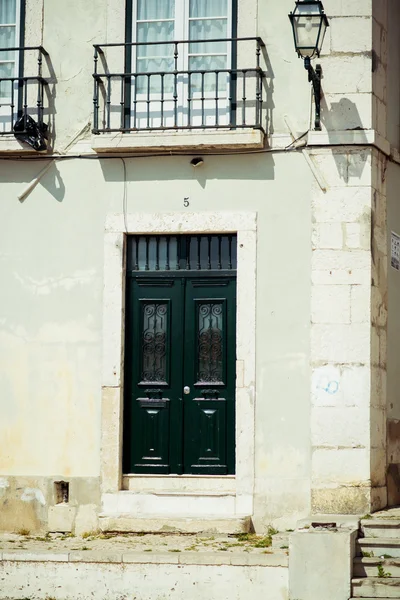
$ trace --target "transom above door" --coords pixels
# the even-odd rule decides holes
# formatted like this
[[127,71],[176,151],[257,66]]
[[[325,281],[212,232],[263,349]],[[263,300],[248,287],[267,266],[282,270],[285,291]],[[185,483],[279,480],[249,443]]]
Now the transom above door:
[[229,71],[232,60],[232,29],[232,0],[135,0],[133,4],[133,19],[132,36],[133,46],[132,63],[136,69],[132,97],[132,117],[136,128],[173,128],[191,125],[201,127],[218,124],[229,123],[228,97],[231,83]]
[[236,329],[236,235],[202,235],[198,236],[132,236],[128,238],[126,314],[124,433],[124,473],[204,474],[215,475],[233,474],[235,469],[235,401]]

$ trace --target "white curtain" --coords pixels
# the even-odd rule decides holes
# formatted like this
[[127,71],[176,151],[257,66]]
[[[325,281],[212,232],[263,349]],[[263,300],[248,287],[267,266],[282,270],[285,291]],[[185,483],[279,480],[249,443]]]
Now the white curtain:
[[[175,37],[175,0],[138,0],[137,9],[137,42],[147,43],[161,41],[173,41]],[[138,45],[136,51],[137,71],[142,72],[171,72],[173,68],[173,45],[167,44]],[[161,91],[161,77],[153,75],[150,81],[150,91],[153,93]],[[141,93],[147,93],[148,77],[140,77],[137,81],[137,90]],[[168,76],[164,81],[164,92],[169,94],[172,90],[172,80]]]
[[[230,37],[227,27],[228,21],[228,0],[189,0],[189,13],[191,19],[189,23],[189,40],[203,40]],[[228,42],[198,42],[189,44],[189,68],[195,70],[203,70],[212,71],[218,69],[223,69],[227,67]],[[217,84],[217,76],[212,73],[206,73],[203,84],[200,75],[194,76],[192,80],[192,92],[201,92],[203,88],[205,92],[214,92]],[[220,92],[226,88],[226,75],[220,74],[218,78],[218,86]]]
[[[16,0],[0,0],[0,48],[6,48],[13,47],[18,45],[16,38]],[[0,77],[10,77],[14,76],[15,66],[15,62],[1,62],[4,61],[15,61],[15,52],[0,52]],[[11,88],[11,82],[2,82],[0,85],[0,97],[9,96]]]
[[175,15],[175,0],[138,0],[137,11],[137,20],[156,20],[173,19]]
[[189,13],[191,18],[218,17],[227,17],[227,0],[190,0],[190,9]]

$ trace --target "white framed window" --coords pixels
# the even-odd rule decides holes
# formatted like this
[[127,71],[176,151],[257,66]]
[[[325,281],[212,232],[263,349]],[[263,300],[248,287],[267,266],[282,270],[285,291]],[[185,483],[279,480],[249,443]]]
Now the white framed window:
[[19,69],[20,53],[17,51],[7,49],[15,48],[20,46],[21,16],[21,0],[0,0],[0,132],[10,128],[10,121],[13,122],[18,108],[18,81],[13,81],[12,78],[17,78]]
[[232,0],[133,0],[132,11],[132,40],[134,44],[132,54],[132,72],[143,73],[134,78],[132,93],[132,116],[134,128],[190,126],[214,126],[228,121],[228,100],[230,81],[229,69],[232,63],[232,29]]

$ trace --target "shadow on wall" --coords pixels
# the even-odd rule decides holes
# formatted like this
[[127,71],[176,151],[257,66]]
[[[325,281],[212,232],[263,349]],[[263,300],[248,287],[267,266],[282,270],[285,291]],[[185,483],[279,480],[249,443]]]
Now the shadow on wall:
[[262,49],[262,55],[264,63],[263,93],[263,97],[265,109],[263,116],[264,124],[263,122],[263,127],[267,135],[271,135],[274,133],[273,118],[273,112],[275,107],[273,99],[274,87],[273,78],[274,80],[274,74],[270,60],[265,46]]
[[44,111],[44,121],[48,123],[49,146],[54,149],[56,137],[55,121],[56,113],[56,102],[57,78],[51,61],[50,56],[45,56],[45,61],[47,72],[44,76],[49,84],[45,88],[45,92],[47,100],[47,106]]
[[[363,124],[355,103],[346,98],[341,98],[339,102],[332,102],[329,107],[324,96],[321,101],[321,121],[326,128],[330,143],[337,144],[337,133],[345,131],[347,140],[349,144],[354,143],[361,146],[368,143]],[[343,149],[333,153],[340,178],[347,184],[350,179],[360,179],[362,175],[368,156],[366,152],[359,151],[355,152],[349,152],[345,159]]]
[[[205,190],[208,180],[274,180],[275,174],[273,153],[252,152],[236,155],[215,155],[201,154],[201,149],[197,155],[174,156],[169,155],[138,157],[133,156],[124,158],[126,169],[126,180],[130,182],[141,181],[151,181],[155,183],[162,181],[188,181],[197,180],[200,186]],[[122,158],[116,159],[103,159],[99,159],[105,181],[114,182],[123,181],[123,169]],[[195,168],[189,162],[197,156],[202,156],[204,162],[202,166]]]

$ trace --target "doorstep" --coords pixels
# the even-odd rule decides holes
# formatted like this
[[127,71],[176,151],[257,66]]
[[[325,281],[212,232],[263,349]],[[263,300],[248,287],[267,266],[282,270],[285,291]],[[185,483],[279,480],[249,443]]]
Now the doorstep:
[[223,517],[219,515],[204,515],[200,517],[196,516],[148,515],[140,516],[128,513],[112,514],[103,513],[99,515],[99,526],[102,532],[131,532],[142,533],[173,532],[191,534],[203,533],[212,534],[232,534],[247,533],[252,530],[252,522],[250,516],[237,516]]

